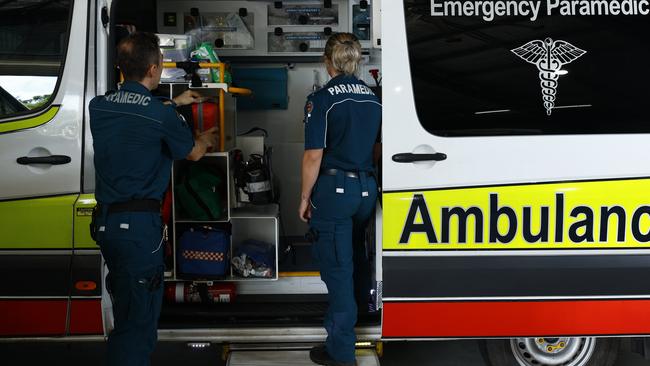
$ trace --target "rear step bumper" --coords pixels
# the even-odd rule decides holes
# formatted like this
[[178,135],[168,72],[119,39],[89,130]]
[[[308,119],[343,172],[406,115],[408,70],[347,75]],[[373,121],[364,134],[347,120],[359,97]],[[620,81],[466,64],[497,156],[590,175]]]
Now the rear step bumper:
[[[309,353],[310,349],[316,344],[312,343],[267,343],[265,344],[234,344],[227,346],[224,350],[228,356],[226,366],[256,366],[260,365],[269,366],[283,366],[287,365],[300,366],[314,366],[314,363],[310,360]],[[368,346],[357,348],[355,354],[358,366],[380,366],[377,350],[378,345],[368,341]]]
[[[212,329],[198,329],[192,330],[178,329],[158,329],[158,341],[208,342],[217,343],[269,343],[302,342],[308,343],[323,342],[327,336],[323,327],[264,327],[266,328]],[[45,337],[0,337],[0,343],[19,342],[98,342],[105,341],[105,337],[101,335],[91,335],[89,336]],[[368,341],[381,341],[381,326],[363,326],[355,329],[359,342]]]
[[[249,366],[253,365],[276,366],[283,366],[287,365],[300,366],[312,366],[316,365],[309,359],[309,350],[297,351],[293,349],[288,351],[247,351],[233,352],[228,359],[226,366]],[[373,350],[363,349],[356,352],[357,366],[379,366],[380,364],[377,355]]]
[[[258,343],[313,342],[323,342],[327,335],[323,327],[274,327],[256,328],[253,327],[249,328],[198,329],[161,329],[157,332],[159,341],[183,341],[187,342],[200,341],[218,343]],[[370,327],[358,327],[355,329],[358,341],[377,341],[381,339],[381,326],[372,326]]]

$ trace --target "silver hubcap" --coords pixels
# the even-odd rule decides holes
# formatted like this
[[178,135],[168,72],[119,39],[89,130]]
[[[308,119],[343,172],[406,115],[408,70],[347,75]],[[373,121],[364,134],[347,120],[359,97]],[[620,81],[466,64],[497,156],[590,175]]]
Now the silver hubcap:
[[583,338],[561,337],[559,338],[514,338],[510,341],[513,354],[519,365],[524,366],[585,366],[593,354],[595,347],[595,338]]

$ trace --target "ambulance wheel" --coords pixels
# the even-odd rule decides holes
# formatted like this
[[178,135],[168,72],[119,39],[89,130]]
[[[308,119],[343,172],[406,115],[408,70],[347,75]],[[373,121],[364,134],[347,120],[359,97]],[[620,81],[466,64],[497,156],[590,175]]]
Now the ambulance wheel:
[[494,366],[612,366],[616,360],[620,343],[618,338],[570,337],[560,337],[556,338],[515,338],[503,340],[486,340],[482,346],[483,355],[489,365]]

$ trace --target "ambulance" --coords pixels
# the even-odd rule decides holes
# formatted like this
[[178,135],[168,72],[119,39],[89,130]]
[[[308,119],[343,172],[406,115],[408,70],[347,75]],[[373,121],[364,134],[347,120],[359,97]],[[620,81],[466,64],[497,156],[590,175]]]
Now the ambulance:
[[[327,304],[326,289],[311,261],[307,227],[297,219],[305,97],[328,82],[321,56],[326,38],[336,32],[354,32],[364,45],[364,60],[359,76],[382,100],[381,196],[365,242],[374,286],[368,297],[368,312],[358,317],[359,360],[377,365],[382,341],[480,339],[486,361],[493,366],[519,365],[612,366],[624,336],[646,349],[650,325],[650,127],[647,111],[650,49],[647,39],[650,9],[649,0],[481,0],[348,0],[223,1],[191,0],[61,0],[16,0],[0,4],[0,279],[0,341],[102,341],[112,328],[111,302],[104,283],[106,268],[88,230],[95,186],[88,104],[92,98],[117,88],[121,78],[115,68],[115,45],[121,35],[134,29],[158,33],[172,51],[189,52],[192,44],[209,43],[233,80],[163,81],[156,94],[172,96],[194,86],[219,101],[221,149],[204,158],[225,172],[224,217],[203,223],[231,228],[231,259],[243,240],[251,238],[271,243],[275,251],[275,271],[271,278],[241,277],[232,272],[220,279],[192,279],[179,271],[179,234],[193,223],[177,213],[178,197],[174,198],[164,286],[169,290],[159,323],[159,339],[199,345],[225,344],[231,366],[271,356],[292,365],[307,360],[307,349],[326,336],[321,324]],[[247,159],[259,150],[272,152],[274,201],[266,204],[247,202],[234,176],[236,150]],[[217,302],[189,302],[184,291],[194,287],[235,289]],[[169,74],[200,72],[176,67]],[[267,133],[245,133],[255,128]]]

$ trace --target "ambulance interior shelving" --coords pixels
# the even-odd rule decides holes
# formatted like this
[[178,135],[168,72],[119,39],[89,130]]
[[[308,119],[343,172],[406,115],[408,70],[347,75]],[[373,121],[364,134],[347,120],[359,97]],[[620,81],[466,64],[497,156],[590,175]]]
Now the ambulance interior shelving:
[[[325,42],[330,34],[337,32],[354,32],[360,40],[365,54],[359,75],[376,93],[380,94],[380,53],[372,32],[372,1],[181,1],[159,0],[137,3],[114,0],[110,12],[111,42],[115,44],[128,27],[153,32],[160,36],[164,62],[186,61],[192,50],[206,41],[213,49],[221,62],[226,64],[225,80],[211,79],[206,70],[193,71],[203,76],[198,90],[223,108],[222,147],[202,159],[201,163],[211,165],[224,174],[227,183],[220,186],[224,214],[207,220],[191,220],[182,214],[176,187],[181,183],[189,162],[175,162],[172,175],[173,211],[169,226],[170,247],[166,255],[166,298],[160,321],[160,329],[211,328],[236,324],[254,326],[320,326],[327,304],[327,290],[311,257],[311,245],[305,237],[308,227],[298,219],[297,210],[300,194],[300,172],[304,141],[303,128],[304,107],[307,96],[327,83],[329,77],[322,63]],[[230,267],[223,276],[187,276],[179,265],[180,250],[179,239],[188,228],[199,230],[203,225],[223,229],[231,233],[228,261],[232,259],[241,243],[250,239],[272,244],[276,264],[272,275],[264,277],[244,276]],[[252,154],[264,155],[272,198],[265,202],[254,204],[237,182],[239,158],[248,161]],[[191,70],[166,67],[161,84],[154,94],[172,97],[191,87]],[[359,316],[359,326],[375,327],[381,324],[375,289],[368,294],[368,312]],[[368,231],[366,244],[374,284],[377,259],[372,224]],[[205,297],[191,301],[186,297],[189,285],[193,290],[216,300],[207,302]],[[119,84],[119,73],[110,69],[109,79]],[[104,316],[110,316],[109,301],[104,301]],[[179,111],[191,120],[193,110]]]

